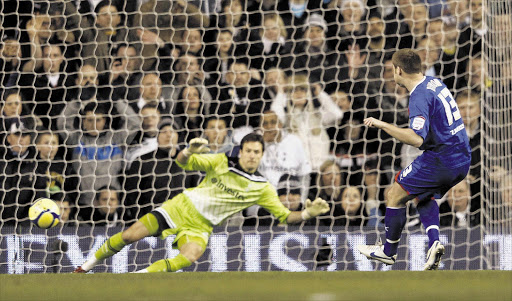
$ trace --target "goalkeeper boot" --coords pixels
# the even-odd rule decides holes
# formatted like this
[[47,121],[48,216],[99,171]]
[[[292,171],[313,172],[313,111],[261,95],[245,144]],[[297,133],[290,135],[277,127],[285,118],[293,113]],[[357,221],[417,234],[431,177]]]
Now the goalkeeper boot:
[[364,255],[369,259],[371,259],[379,261],[388,265],[393,265],[396,261],[397,255],[389,256],[385,254],[383,250],[384,246],[382,244],[378,244],[376,245],[359,245],[358,248],[359,252]]
[[441,241],[435,241],[427,253],[427,258],[426,263],[424,266],[424,270],[437,270],[439,266],[441,259],[445,252],[445,247],[439,242]]
[[81,266],[79,266],[79,267],[75,269],[72,273],[87,273],[87,271],[83,270]]

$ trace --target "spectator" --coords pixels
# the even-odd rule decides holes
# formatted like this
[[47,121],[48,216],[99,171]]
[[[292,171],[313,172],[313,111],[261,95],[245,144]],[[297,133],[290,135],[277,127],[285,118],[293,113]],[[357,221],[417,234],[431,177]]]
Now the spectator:
[[172,94],[172,98],[174,102],[177,102],[184,86],[195,86],[200,87],[202,99],[208,112],[210,112],[209,106],[210,107],[212,100],[212,96],[206,87],[209,86],[209,81],[206,77],[205,73],[202,69],[203,64],[201,59],[191,54],[183,54],[178,59],[174,67],[176,74],[173,82],[174,90]]
[[59,153],[60,144],[59,137],[56,133],[43,129],[39,129],[35,141],[35,146],[37,154],[36,158],[37,164],[36,173],[38,177],[47,178],[47,185],[45,191],[48,197],[55,201],[59,201],[67,199],[66,189],[72,187],[72,183],[67,183],[67,165],[66,163]]
[[291,210],[300,210],[303,208],[301,195],[304,193],[302,191],[303,183],[299,177],[287,174],[283,174],[279,180],[278,184],[276,187],[277,193],[280,199],[281,203],[287,208]]
[[326,160],[330,154],[329,150],[330,144],[326,129],[322,123],[328,115],[333,113],[324,102],[320,102],[319,98],[313,97],[308,80],[307,76],[302,74],[298,74],[290,78],[288,86],[288,100],[286,106],[286,128],[292,133],[298,136],[302,142],[307,157],[311,163],[313,172],[317,172],[320,164]]
[[213,86],[209,88],[213,96],[218,95],[218,90],[215,86],[226,85],[226,75],[230,66],[235,59],[239,54],[233,40],[233,33],[227,29],[223,29],[218,32],[216,43],[214,43],[216,55],[208,58],[205,64],[205,69],[208,73],[211,82]]
[[194,138],[201,137],[202,135],[203,125],[206,115],[207,115],[205,106],[202,100],[202,96],[200,92],[200,88],[193,86],[189,86],[187,85],[182,88],[175,107],[173,114],[172,114],[180,128],[179,134],[183,141],[187,142]]
[[[48,10],[48,14],[51,20],[50,28],[52,33],[52,41],[57,44],[65,46],[65,50],[63,54],[66,59],[67,65],[66,70],[69,72],[75,72],[77,67],[81,64],[80,52],[82,52],[84,58],[91,58],[94,52],[95,45],[86,42],[94,41],[94,36],[91,24],[88,19],[84,18],[78,13],[75,1],[48,1],[49,5]],[[44,8],[45,4],[40,7]]]
[[178,149],[178,133],[171,120],[167,119],[163,119],[159,125],[158,144],[158,148],[151,152],[143,155],[135,160],[132,164],[126,175],[126,181],[124,187],[127,193],[126,208],[130,211],[133,218],[138,218],[151,211],[159,205],[177,195],[185,188],[192,187],[198,179],[190,174],[186,174],[174,161],[176,157]]
[[[113,51],[121,43],[130,43],[139,40],[139,39],[136,35],[135,31],[129,30],[127,26],[121,21],[123,21],[116,5],[112,4],[110,0],[103,0],[96,5],[95,9],[96,17],[94,31],[94,35],[95,39],[91,41],[86,41],[89,43],[96,43],[96,46],[93,57],[86,57],[86,63],[96,66],[96,69],[101,73],[111,69],[113,65],[112,57]],[[82,55],[84,58],[84,53]]]
[[22,57],[21,49],[19,41],[18,42],[17,32],[14,32],[9,35],[4,35],[0,44],[0,97],[3,98],[5,89],[17,84],[20,74],[21,59]]
[[303,41],[297,44],[293,52],[295,57],[292,65],[293,69],[293,73],[307,73],[311,83],[320,85],[325,92],[330,93],[341,89],[347,92],[356,93],[367,93],[366,86],[367,80],[364,73],[359,72],[365,60],[366,55],[361,53],[359,45],[349,46],[347,51],[341,55],[329,48],[326,43],[325,32],[327,29],[327,25],[324,19],[318,14],[312,14],[308,22],[308,27],[305,32]]
[[480,178],[481,163],[480,148],[481,143],[480,118],[481,112],[480,105],[481,97],[480,95],[469,90],[464,90],[456,95],[456,101],[463,120],[467,135],[470,140],[470,145],[472,150],[471,157],[471,163],[470,174],[476,178]]
[[[230,67],[226,77],[228,85],[221,88],[220,95],[218,103],[212,104],[213,109],[210,107],[210,113],[217,114],[221,117],[232,117],[232,126],[235,130],[250,131],[246,128],[258,128],[260,121],[260,117],[267,106],[270,106],[270,97],[263,85],[259,80],[252,78],[248,68],[247,61],[240,60],[233,63]],[[233,135],[236,137],[236,133]]]
[[292,41],[296,41],[301,39],[305,30],[305,27],[309,25],[308,19],[312,10],[319,7],[315,7],[315,1],[307,0],[291,0],[289,1],[280,1],[277,8],[282,18],[286,28],[288,32],[288,36]]
[[[343,212],[342,216],[339,220],[335,220],[335,224],[350,226],[365,226],[368,220],[366,212],[363,207],[364,200],[362,199],[361,192],[358,188],[351,186],[347,186],[342,193],[342,198],[341,205]],[[377,216],[371,216],[370,219],[375,219]]]
[[405,34],[400,36],[399,49],[407,48],[412,48],[414,49],[418,47],[418,42],[423,39],[427,37],[427,26],[429,18],[427,8],[424,3],[417,2],[412,4],[411,9],[411,14],[410,18],[406,18],[405,22],[408,28]]
[[[180,0],[175,1],[149,0],[141,5],[139,10],[140,14],[134,20],[134,27],[140,26],[150,31],[155,31],[162,40],[166,43],[179,44],[181,41],[182,31],[188,28],[207,28],[210,23],[208,16],[201,13],[197,6],[188,1]],[[147,48],[143,52],[143,56],[147,57],[147,53],[151,53],[155,50]]]
[[23,92],[28,99],[34,101],[35,105],[30,107],[33,111],[41,120],[45,128],[56,130],[56,122],[57,116],[61,113],[65,106],[65,95],[66,87],[71,85],[71,79],[65,71],[65,65],[63,53],[64,46],[50,44],[42,46],[42,67],[34,73],[24,73],[20,78],[20,84]]
[[440,60],[440,54],[441,49],[433,39],[429,38],[425,38],[417,42],[417,52],[420,57],[422,61],[422,72],[427,76],[441,77],[442,66]]
[[155,104],[147,104],[140,110],[140,115],[142,122],[142,127],[140,131],[138,131],[133,140],[126,153],[126,158],[127,168],[129,168],[132,162],[139,157],[145,154],[152,152],[158,148],[157,136],[159,131],[158,126],[161,120],[161,114],[158,108]]
[[141,54],[144,59],[142,67],[142,70],[151,72],[157,70],[161,72],[161,78],[165,85],[172,81],[172,73],[169,71],[175,60],[179,55],[178,48],[174,46],[182,43],[183,31],[189,28],[208,28],[210,21],[207,15],[202,13],[197,6],[189,1],[179,0],[175,1],[149,0],[140,6],[139,13],[134,20],[134,26],[142,29],[136,30],[143,43],[143,47]]
[[440,62],[442,67],[441,71],[442,79],[449,89],[454,92],[455,86],[455,80],[456,76],[455,71],[456,63],[457,41],[458,32],[455,24],[443,23],[442,30],[442,47],[441,58]]
[[247,7],[245,11],[249,14],[249,23],[252,28],[256,28],[262,25],[264,17],[267,14],[279,13],[280,14],[285,13],[282,6],[286,4],[282,1],[270,0],[256,0],[252,1],[247,1]]
[[68,89],[66,95],[66,100],[71,102],[74,101],[84,101],[97,98],[99,92],[98,88],[99,82],[98,73],[94,66],[86,64],[81,66],[74,81],[75,85]]
[[283,69],[277,68],[271,68],[265,72],[264,77],[264,84],[272,100],[271,108],[274,112],[279,111],[278,115],[281,120],[281,122],[285,122],[284,106],[276,107],[275,104],[282,103],[286,103],[286,84],[288,80],[286,74]]
[[[385,122],[394,123],[400,126],[407,126],[409,122],[408,109],[408,94],[406,89],[397,85],[394,80],[393,64],[390,57],[384,60],[384,69],[382,75],[382,79],[383,83],[374,99],[370,98],[364,106],[358,105],[358,110],[368,110],[368,115],[387,121]],[[399,141],[393,138],[383,131],[377,132],[372,129],[368,129],[367,135],[367,139],[378,138],[381,145],[370,143],[373,152],[379,151],[379,156],[381,156],[381,165],[383,169],[392,168],[400,169],[401,159],[401,151],[404,146],[404,152],[414,158],[411,159],[405,158],[405,161],[410,163],[417,156],[418,150],[414,148],[410,148],[404,145]]]
[[143,47],[140,55],[142,61],[140,66],[139,66],[142,71],[151,72],[158,71],[164,84],[169,84],[172,80],[173,74],[172,67],[176,59],[179,57],[180,53],[179,49],[175,48],[173,43],[166,42],[160,38],[158,34],[146,28],[136,30],[137,34],[141,40]]
[[47,178],[34,176],[37,166],[35,159],[36,149],[31,145],[34,132],[34,122],[28,118],[24,118],[23,120],[11,123],[7,136],[0,150],[0,191],[0,196],[2,200],[0,204],[1,219],[1,223],[15,226],[28,220],[28,210],[31,203],[36,199],[42,197],[46,197]]
[[480,54],[482,47],[482,40],[488,29],[484,25],[483,16],[487,15],[483,4],[483,0],[469,0],[470,6],[470,11],[471,23],[466,27],[461,29],[457,42],[458,48],[456,61],[457,65],[456,69],[458,74],[462,74],[467,70],[470,59]]
[[366,31],[368,38],[360,42],[361,46],[361,52],[366,54],[365,67],[361,66],[359,73],[367,74],[371,87],[368,87],[368,90],[373,89],[378,89],[378,85],[380,81],[384,62],[396,48],[396,37],[385,35],[386,26],[384,21],[379,14],[374,14],[369,17],[368,24],[366,28]]
[[59,224],[62,225],[69,225],[69,224],[72,220],[72,209],[69,200],[65,199],[60,201],[56,201],[56,202],[59,206],[60,212]]
[[307,73],[311,83],[327,85],[325,89],[329,94],[335,87],[334,81],[337,76],[337,70],[336,65],[338,62],[338,55],[330,49],[326,43],[325,33],[327,29],[327,25],[324,19],[319,14],[312,14],[309,18],[307,24],[308,26],[305,31],[303,40],[296,45],[293,52],[295,56],[292,66],[294,72]]
[[213,42],[212,40],[208,40],[208,36],[215,39],[216,33],[220,30],[227,29],[233,33],[233,38],[235,43],[235,47],[245,54],[248,49],[249,30],[247,15],[245,12],[244,14],[246,1],[236,0],[223,0],[221,3],[221,12],[218,14],[212,14],[210,18],[210,28],[206,35],[206,42]]
[[255,30],[251,33],[258,38],[252,38],[258,42],[251,43],[249,54],[251,58],[250,67],[258,69],[261,73],[271,68],[279,67],[283,69],[289,68],[292,59],[290,55],[292,50],[292,42],[288,41],[287,38],[288,34],[284,25],[283,21],[279,15],[275,13],[264,14],[263,25],[259,30]]
[[135,112],[139,112],[146,105],[150,105],[157,106],[161,114],[166,117],[170,116],[172,108],[172,103],[170,99],[165,99],[162,93],[162,81],[156,73],[148,73],[143,76],[139,89],[140,93],[139,92],[140,98],[136,101],[130,103],[132,108]]
[[103,186],[98,189],[95,195],[92,207],[84,207],[80,208],[80,212],[84,221],[94,226],[103,226],[110,227],[123,225],[122,220],[125,209],[123,205],[123,197],[121,191],[117,188],[113,186]]
[[445,9],[443,11],[442,15],[442,19],[444,23],[457,26],[459,28],[465,28],[470,22],[470,17],[469,10],[468,6],[469,0],[462,0],[464,1],[456,0],[446,0],[444,5]]
[[233,139],[229,130],[227,127],[227,123],[225,119],[214,116],[210,116],[205,122],[204,136],[209,142],[208,146],[213,153],[227,153],[233,150],[234,146]]
[[471,199],[470,184],[467,179],[460,182],[449,190],[446,196],[446,201],[439,206],[440,216],[440,225],[443,226],[456,228],[473,227],[480,224],[480,206],[471,206],[472,202]]
[[484,95],[487,90],[494,84],[494,81],[489,77],[488,72],[488,65],[485,63],[480,55],[470,58],[467,65],[467,69],[462,78],[459,72],[459,78],[457,86],[457,89],[463,89],[470,88],[474,92],[478,94]]
[[367,32],[366,13],[366,9],[362,0],[345,0],[341,1],[332,1],[340,3],[340,7],[339,11],[341,15],[340,24],[333,36],[337,39],[337,49],[340,51],[344,51],[348,50],[348,46],[353,46],[357,43],[361,49],[364,45],[365,36]]
[[[383,18],[386,24],[386,36],[393,36],[400,37],[400,39],[405,36],[410,34],[408,26],[405,24],[405,20],[412,17],[412,4],[418,1],[413,0],[398,0],[396,4],[392,6],[394,10],[388,9],[383,9],[382,12]],[[393,48],[396,48],[400,45],[396,44]],[[398,38],[395,42],[399,43]]]
[[198,57],[205,57],[203,41],[204,31],[198,28],[188,28],[182,31],[181,44],[180,42],[179,46],[181,50],[181,53],[189,53],[194,55]]
[[13,89],[5,92],[3,99],[5,100],[1,104],[1,115],[2,122],[0,125],[0,136],[3,136],[10,128],[12,122],[19,121],[23,117],[29,115],[30,111],[23,96],[18,89]]
[[[315,180],[315,185],[310,187],[309,195],[309,199],[320,197],[327,201],[330,207],[330,211],[325,216],[339,216],[342,209],[340,205],[341,201],[341,187],[345,184],[341,172],[340,166],[333,160],[328,160],[323,162],[319,169],[319,172]],[[320,219],[320,224],[324,226],[331,226],[331,220],[325,219]]]
[[261,127],[266,148],[265,152],[260,163],[259,172],[273,185],[277,187],[280,178],[285,174],[297,177],[302,183],[305,190],[301,195],[305,195],[309,180],[309,175],[311,171],[311,162],[307,156],[301,140],[298,136],[289,133],[283,129],[283,125],[276,114],[272,111],[265,111],[262,117],[261,123]]
[[129,106],[121,101],[115,102],[114,109],[110,103],[91,101],[81,110],[80,104],[67,106],[65,113],[59,117],[58,125],[64,140],[72,152],[72,163],[74,170],[80,178],[80,190],[79,203],[84,206],[91,206],[95,192],[104,185],[119,185],[117,177],[124,166],[124,154],[126,145],[130,144],[140,126],[140,120]]
[[26,72],[34,72],[42,67],[42,52],[42,46],[48,43],[52,35],[52,32],[50,27],[51,21],[46,5],[40,9],[35,9],[29,20],[23,21],[22,20],[20,36],[20,43],[22,56],[21,65],[21,71]]
[[[138,99],[141,93],[139,91],[143,75],[140,69],[141,60],[140,59],[140,53],[134,44],[119,43],[117,47],[112,50],[114,56],[111,71],[105,76],[108,76],[108,86],[111,86],[113,90],[111,98],[114,100],[120,100],[118,99],[133,101]],[[104,83],[107,79],[105,77],[103,81]]]

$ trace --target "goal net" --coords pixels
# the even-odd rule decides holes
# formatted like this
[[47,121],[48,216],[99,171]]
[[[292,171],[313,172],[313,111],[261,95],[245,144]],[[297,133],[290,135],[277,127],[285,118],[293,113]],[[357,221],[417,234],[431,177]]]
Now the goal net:
[[[364,127],[363,118],[372,117],[403,127],[408,127],[408,92],[394,83],[391,55],[400,48],[414,48],[422,58],[424,74],[441,78],[457,101],[472,148],[472,164],[469,176],[439,200],[442,244],[447,248],[440,268],[448,270],[483,269],[512,270],[512,3],[504,0],[330,0],[250,1],[233,0],[37,1],[3,1],[0,8],[1,29],[0,62],[0,139],[0,273],[70,273],[98,250],[105,240],[185,190],[199,185],[205,173],[182,170],[175,162],[176,155],[195,137],[207,138],[211,151],[237,158],[241,137],[255,130],[262,134],[267,146],[258,171],[276,188],[282,203],[292,210],[302,210],[306,199],[324,198],[330,205],[329,213],[299,225],[281,225],[261,207],[250,207],[215,226],[204,255],[184,271],[248,271],[423,270],[429,241],[413,203],[407,206],[407,221],[398,251],[398,261],[391,267],[371,262],[357,251],[357,244],[372,244],[384,235],[385,196],[397,172],[405,168],[419,155],[418,150],[404,145],[382,131]],[[176,257],[172,235],[163,240],[152,236],[128,246],[92,271],[122,273],[143,269],[159,259]],[[41,230],[28,220],[29,205],[41,197],[54,199],[61,208],[61,224],[51,229]],[[216,181],[234,196],[243,193]]]

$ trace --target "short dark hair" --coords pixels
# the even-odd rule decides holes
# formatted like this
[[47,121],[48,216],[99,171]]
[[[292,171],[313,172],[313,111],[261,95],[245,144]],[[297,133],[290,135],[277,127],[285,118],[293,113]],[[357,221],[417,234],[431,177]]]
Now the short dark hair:
[[207,117],[204,123],[203,124],[203,128],[206,129],[210,121],[223,121],[225,124],[227,128],[228,126],[228,121],[224,118],[216,115],[212,115],[212,116]]
[[36,132],[36,136],[35,143],[38,144],[42,137],[48,135],[55,136],[58,138],[59,138],[58,134],[55,132],[53,132],[45,128],[36,128],[37,134]]
[[262,147],[262,151],[266,150],[265,149],[265,144],[263,138],[263,136],[257,133],[253,132],[254,133],[250,133],[243,137],[243,138],[240,143],[240,149],[242,150],[245,143],[250,142],[257,142],[261,143]]
[[121,189],[120,189],[114,185],[104,185],[97,190],[95,194],[95,200],[99,200],[102,192],[107,190],[116,192],[120,204],[122,204],[122,199],[123,195]]
[[421,59],[415,51],[411,49],[401,49],[394,53],[392,57],[392,61],[395,66],[401,68],[405,73],[410,74],[422,73],[422,64]]

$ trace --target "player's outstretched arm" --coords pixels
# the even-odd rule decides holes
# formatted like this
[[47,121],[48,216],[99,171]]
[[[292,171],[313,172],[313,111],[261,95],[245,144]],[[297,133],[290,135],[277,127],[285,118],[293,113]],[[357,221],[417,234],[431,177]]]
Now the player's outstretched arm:
[[210,150],[207,146],[209,141],[203,138],[195,138],[190,141],[189,146],[190,147],[188,147],[184,149],[178,154],[177,159],[178,162],[183,165],[186,165],[190,156],[193,154],[199,154],[206,153],[210,152]]
[[290,224],[293,223],[298,223],[315,217],[328,212],[330,208],[327,202],[321,198],[317,198],[312,202],[308,199],[305,205],[305,209],[301,211],[292,211],[288,217],[286,222]]
[[379,120],[372,117],[364,119],[364,124],[369,127],[373,127],[378,128],[383,130],[396,139],[402,142],[413,146],[419,148],[423,143],[423,138],[417,134],[410,128],[400,128],[396,126],[380,120]]

